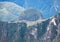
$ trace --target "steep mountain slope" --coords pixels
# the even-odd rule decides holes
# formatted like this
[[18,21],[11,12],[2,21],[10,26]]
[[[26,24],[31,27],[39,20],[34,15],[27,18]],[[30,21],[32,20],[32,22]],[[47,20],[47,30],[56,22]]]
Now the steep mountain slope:
[[[34,36],[34,40],[31,41],[35,42],[35,39],[38,39],[37,41],[40,42],[53,42],[55,41],[53,40],[58,40],[56,42],[60,42],[58,41],[59,38],[60,40],[59,36],[60,38],[59,34],[60,36],[60,31],[59,33],[60,29],[59,30],[60,26],[60,13],[58,13],[58,14],[52,17],[51,18],[41,22],[42,23],[37,23],[37,24],[31,27],[28,28],[31,28],[30,32],[30,36],[31,34],[33,38]],[[33,39],[32,37],[31,39]],[[35,31],[35,29],[36,29],[36,30]],[[37,38],[35,38],[35,37],[36,37]],[[58,39],[57,39],[57,38],[58,38]]]
[[39,24],[37,21],[37,24],[33,25],[27,27],[28,24],[27,24],[23,22],[12,23],[4,22],[0,21],[0,42],[59,42],[60,36],[59,37],[60,33],[59,31],[60,31],[59,27],[60,29],[60,13],[56,14],[58,15],[53,16],[53,17],[43,21],[42,20]]

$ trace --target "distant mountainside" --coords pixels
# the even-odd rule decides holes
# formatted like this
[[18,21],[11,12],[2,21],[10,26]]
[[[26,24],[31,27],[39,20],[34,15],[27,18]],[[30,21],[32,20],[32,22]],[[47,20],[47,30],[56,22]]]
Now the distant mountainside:
[[[58,13],[58,14],[48,19],[44,19],[41,13],[38,11],[34,9],[28,9],[28,10],[25,10],[24,8],[20,8],[20,6],[17,6],[14,3],[4,3],[4,4],[1,3],[0,5],[1,7],[0,7],[0,17],[1,19],[0,19],[0,42],[60,42],[60,13]],[[13,21],[13,22],[9,22],[9,21]],[[4,8],[3,6],[5,6]],[[5,8],[5,7],[7,7]],[[20,13],[22,13],[20,14]],[[12,4],[12,5],[11,4]],[[7,6],[8,5],[8,6]],[[16,6],[16,7],[15,6]],[[13,8],[12,8],[13,7]],[[22,9],[23,9],[23,10]],[[12,12],[12,13],[11,13]],[[7,19],[8,18],[8,19]],[[17,20],[18,19],[18,20]]]
[[17,5],[17,4],[10,2],[0,2],[0,19],[1,21],[5,21],[9,22],[21,20],[19,21],[23,20],[30,21],[35,21],[41,19],[43,19],[43,17],[40,11],[39,11],[35,9],[25,9],[22,7]]
[[31,26],[27,27],[27,24],[23,22],[11,23],[0,21],[0,42],[60,42],[59,39],[60,41],[60,35],[59,37],[60,33],[60,28],[59,30],[60,26],[60,13],[46,20]]
[[24,20],[31,21],[35,21],[41,19],[43,19],[43,17],[40,11],[39,11],[35,9],[29,9],[25,10],[22,14],[21,16],[20,14],[19,20]]
[[14,21],[18,19],[19,15],[23,12],[22,11],[26,10],[24,8],[14,3],[10,2],[0,2],[0,20],[3,21],[13,21],[14,19]]

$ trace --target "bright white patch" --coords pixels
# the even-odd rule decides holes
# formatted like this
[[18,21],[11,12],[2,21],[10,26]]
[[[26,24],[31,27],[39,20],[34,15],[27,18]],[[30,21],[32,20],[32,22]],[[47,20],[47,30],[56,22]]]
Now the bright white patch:
[[55,18],[53,18],[51,22],[55,24],[53,25],[56,25]]
[[36,27],[34,30],[33,29],[31,34],[34,35],[35,35],[35,34],[37,31]]
[[55,26],[57,25],[55,21],[55,18],[53,18],[47,27],[47,31],[51,30],[50,29],[50,26],[52,22]]
[[37,29],[35,28],[36,29],[32,30],[31,34],[35,37],[33,38],[36,38]]
[[50,29],[48,25],[47,30],[48,32]]

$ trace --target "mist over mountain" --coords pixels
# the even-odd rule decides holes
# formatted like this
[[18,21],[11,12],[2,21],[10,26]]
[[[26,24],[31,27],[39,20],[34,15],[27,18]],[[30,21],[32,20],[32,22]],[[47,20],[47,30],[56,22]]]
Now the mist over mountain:
[[7,22],[9,21],[13,21],[14,19],[14,21],[18,19],[19,15],[23,12],[22,11],[26,10],[24,8],[14,3],[10,2],[0,2],[0,20],[3,21],[7,21]]
[[24,20],[31,21],[35,21],[41,19],[43,19],[43,17],[40,11],[39,11],[35,9],[29,9],[25,10],[22,14],[21,16],[20,14],[19,20]]
[[21,20],[34,21],[38,20],[43,18],[43,17],[40,11],[39,11],[35,9],[24,9],[23,7],[19,6],[14,3],[10,2],[0,2],[0,20],[3,21],[11,22],[12,21],[16,21],[20,20],[21,22]]
[[[8,2],[10,3],[6,2],[8,3],[5,2],[3,3],[1,3],[0,6],[1,6],[0,9],[0,19],[1,17],[0,22],[0,42],[60,42],[60,13],[56,13],[58,14],[54,16],[49,18],[50,19],[44,19],[41,13],[39,13],[41,12],[34,9],[25,9],[21,7],[16,5],[17,4],[12,3]],[[10,20],[10,24],[9,22]],[[14,22],[11,22],[12,21]],[[17,21],[17,22],[16,23],[16,21]]]

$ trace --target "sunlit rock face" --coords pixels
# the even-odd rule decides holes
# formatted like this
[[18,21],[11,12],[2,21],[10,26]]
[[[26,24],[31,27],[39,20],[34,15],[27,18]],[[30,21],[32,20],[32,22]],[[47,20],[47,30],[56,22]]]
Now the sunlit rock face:
[[[57,14],[58,14],[48,19],[45,19],[43,20],[43,17],[42,14],[38,11],[34,9],[27,9],[26,11],[23,7],[23,10],[21,10],[22,8],[20,6],[16,6],[16,4],[12,3],[11,4],[9,3],[7,4],[7,3],[5,3],[4,4],[2,3],[0,4],[1,7],[0,7],[0,13],[1,14],[0,17],[1,19],[0,19],[0,42],[60,42],[59,40],[60,40],[60,13]],[[30,23],[31,23],[31,25],[27,26],[29,23],[27,24],[27,21],[31,21]],[[21,21],[21,20],[28,20],[24,22],[24,21]],[[11,22],[9,23],[9,21],[13,21],[13,22]],[[40,20],[40,21],[37,21],[37,20]],[[14,21],[17,21],[17,22],[14,22]],[[3,7],[4,5],[5,7]],[[14,6],[16,6],[15,8]],[[11,14],[11,12],[13,13]],[[15,18],[14,16],[16,16]],[[34,24],[32,22],[34,22]],[[8,5],[8,6],[5,5]],[[6,7],[8,7],[6,8]],[[12,9],[10,10],[10,9]],[[27,16],[29,16],[27,17]],[[7,18],[9,18],[7,19]],[[35,19],[35,18],[37,18]],[[20,20],[18,21],[18,20]],[[11,5],[12,4],[12,5]],[[13,7],[13,8],[12,7]],[[16,8],[17,7],[17,8]],[[14,11],[13,10],[14,10]],[[18,20],[17,19],[18,19]],[[21,21],[21,22],[20,21]],[[32,24],[33,24],[33,25]]]
[[[60,39],[60,36],[59,35],[60,35],[60,13],[58,13],[58,14],[44,21],[43,21],[41,23],[38,23],[33,26],[28,27],[32,29],[29,31],[30,33],[29,34],[30,34],[30,37],[32,35],[31,39],[33,39],[32,41],[35,42],[36,41],[36,42],[55,42],[56,41],[56,42],[59,42]],[[37,41],[36,41],[37,38]],[[35,30],[35,29],[37,29]],[[32,38],[32,37],[34,37]],[[34,38],[34,39],[33,38]]]
[[31,21],[35,21],[41,19],[43,19],[43,17],[40,11],[33,9],[29,9],[25,10],[22,14],[21,16],[20,14],[19,20],[24,20]]
[[8,21],[13,21],[17,20],[19,16],[22,12],[22,11],[26,10],[20,6],[16,5],[15,3],[9,2],[0,2],[0,19],[1,21],[5,21],[10,22]]

